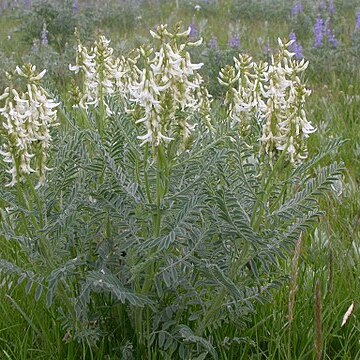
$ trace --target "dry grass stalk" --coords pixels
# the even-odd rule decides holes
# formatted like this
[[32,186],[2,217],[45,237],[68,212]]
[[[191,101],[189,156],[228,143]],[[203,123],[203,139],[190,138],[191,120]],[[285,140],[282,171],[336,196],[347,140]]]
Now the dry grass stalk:
[[334,257],[332,249],[330,249],[329,252],[329,274],[328,289],[328,293],[331,293],[333,288],[333,284],[334,270]]
[[321,360],[322,354],[322,308],[321,293],[320,284],[318,280],[316,281],[315,292],[315,344],[315,348],[316,360]]

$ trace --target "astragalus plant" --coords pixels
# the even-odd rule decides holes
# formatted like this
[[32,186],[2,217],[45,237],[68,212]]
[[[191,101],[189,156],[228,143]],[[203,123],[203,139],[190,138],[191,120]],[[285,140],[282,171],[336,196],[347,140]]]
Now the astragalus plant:
[[[116,58],[107,40],[101,37],[90,52],[80,45],[77,63],[71,69],[84,75],[79,80],[78,102],[73,106],[62,105],[60,109],[62,124],[58,129],[53,152],[49,154],[52,171],[48,173],[45,185],[37,191],[26,193],[27,201],[21,206],[17,203],[16,190],[1,188],[1,241],[15,242],[31,262],[8,257],[0,261],[4,282],[10,287],[10,278],[17,276],[20,283],[26,280],[28,293],[34,284],[36,300],[45,292],[48,306],[57,306],[66,341],[79,341],[89,349],[82,354],[84,358],[101,344],[103,354],[136,358],[193,359],[218,358],[228,344],[239,339],[231,339],[216,330],[229,323],[243,330],[251,312],[270,296],[272,290],[286,281],[278,260],[285,258],[300,235],[320,217],[319,199],[340,176],[342,164],[332,164],[319,169],[320,161],[341,143],[336,140],[305,161],[297,146],[311,131],[304,125],[303,98],[297,95],[301,88],[296,73],[306,68],[304,63],[292,63],[283,45],[280,60],[274,60],[271,65],[255,65],[242,54],[236,68],[230,70],[234,80],[227,80],[221,75],[222,83],[237,85],[227,96],[226,103],[230,104],[229,119],[224,119],[210,107],[212,101],[200,74],[201,65],[192,62],[187,48],[201,44],[190,42],[189,30],[183,32],[178,24],[173,31],[162,25],[152,33],[154,48],[142,47],[133,51],[129,57]],[[279,133],[269,148],[259,151],[265,141],[249,129],[254,126],[261,134],[261,126],[271,121],[270,128]],[[100,43],[106,56],[96,58]],[[257,105],[252,107],[251,96],[257,96]],[[24,226],[26,214],[30,214],[31,222]],[[243,75],[241,66],[251,73]]]

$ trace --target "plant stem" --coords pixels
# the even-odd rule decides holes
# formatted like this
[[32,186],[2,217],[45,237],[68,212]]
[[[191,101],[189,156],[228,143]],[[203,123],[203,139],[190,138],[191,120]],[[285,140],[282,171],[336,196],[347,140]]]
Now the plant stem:
[[148,143],[146,143],[145,148],[144,167],[144,176],[145,188],[148,201],[150,204],[152,203],[151,196],[150,186],[148,177],[147,168],[148,156],[149,152],[149,148]]
[[104,129],[105,115],[104,96],[103,92],[103,88],[101,85],[100,90],[100,117],[98,121],[98,130],[101,140],[103,140],[104,134]]
[[264,191],[258,198],[254,206],[251,218],[251,224],[254,230],[257,231],[260,225],[263,220],[264,207],[266,204],[271,194],[271,190],[273,183],[273,179],[278,170],[279,170],[280,166],[284,164],[283,160],[285,157],[287,146],[282,152],[280,156],[277,160],[274,166],[271,170],[265,182],[263,187]]
[[164,193],[164,189],[162,187],[163,182],[162,181],[163,174],[164,168],[163,150],[161,146],[160,145],[157,149],[157,164],[156,187],[156,209],[154,229],[154,236],[157,237],[160,235],[161,225],[161,208],[162,198]]

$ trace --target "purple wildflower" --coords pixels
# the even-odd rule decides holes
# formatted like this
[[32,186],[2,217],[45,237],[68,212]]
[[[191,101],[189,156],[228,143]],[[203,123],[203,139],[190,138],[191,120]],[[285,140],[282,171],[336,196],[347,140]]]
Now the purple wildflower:
[[272,52],[269,42],[267,42],[264,50],[265,55],[268,55]]
[[332,30],[330,28],[328,22],[325,25],[325,27],[324,32],[327,38],[328,42],[328,43],[331,47],[336,48],[338,46],[338,42],[334,35]]
[[329,12],[331,16],[335,14],[335,6],[333,1],[331,0],[330,0],[329,5]]
[[208,44],[209,48],[214,50],[218,49],[218,42],[216,37],[214,36],[212,36],[212,37]]
[[264,46],[264,41],[262,37],[258,37],[257,42],[260,49],[262,49]]
[[190,32],[189,36],[191,41],[197,40],[196,39],[198,36],[198,30],[197,30],[195,25],[192,21],[189,26],[190,26]]
[[296,36],[294,32],[291,32],[289,35],[289,39],[292,40],[293,40],[293,42],[289,47],[290,52],[294,53],[295,54],[295,58],[296,60],[300,60],[304,57],[303,54],[303,49],[301,45],[297,43],[297,41]]
[[44,23],[43,28],[41,32],[41,45],[43,46],[47,46],[48,44],[48,33],[46,25],[46,23]]
[[233,36],[229,39],[228,44],[228,46],[233,49],[235,49],[240,48],[241,44],[240,40],[240,36],[237,34]]
[[318,6],[319,11],[322,12],[326,11],[326,9],[327,7],[325,2],[323,1],[321,1]]
[[355,31],[359,31],[360,29],[360,10],[358,13],[357,11],[356,18]]
[[303,6],[301,0],[298,1],[294,4],[293,5],[291,9],[291,17],[294,17],[302,13],[303,11]]
[[328,43],[331,47],[335,48],[338,46],[338,42],[332,30],[329,25],[329,21],[328,19],[325,23],[322,18],[317,18],[314,27],[314,47],[317,48],[322,46],[323,44],[324,37],[326,37]]
[[294,40],[293,44],[295,41],[296,43],[297,38],[296,40],[296,36],[294,32],[291,32],[289,35],[289,39],[292,40]]
[[79,10],[79,5],[78,0],[73,0],[72,8],[74,16],[75,15],[77,15]]
[[324,29],[324,22],[322,18],[317,18],[315,22],[313,30],[314,38],[314,45],[312,45],[316,48],[320,47],[323,45]]
[[32,1],[30,0],[25,0],[24,3],[24,4],[26,8],[26,9],[30,9],[31,7],[31,5]]
[[264,39],[262,37],[258,37],[257,41],[260,49],[262,49],[264,55],[269,55],[271,53],[271,49],[268,41],[265,45],[265,43]]

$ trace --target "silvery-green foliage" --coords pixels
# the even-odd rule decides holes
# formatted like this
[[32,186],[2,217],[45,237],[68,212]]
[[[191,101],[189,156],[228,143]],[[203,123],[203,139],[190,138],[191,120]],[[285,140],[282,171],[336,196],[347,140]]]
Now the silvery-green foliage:
[[[63,309],[67,330],[76,339],[92,338],[103,326],[106,319],[102,311],[90,304],[98,303],[110,309],[122,309],[129,318],[132,336],[129,340],[137,347],[148,342],[174,357],[188,358],[207,353],[216,358],[216,352],[207,333],[214,327],[223,322],[234,321],[241,324],[257,303],[265,301],[272,288],[280,286],[284,279],[277,265],[278,258],[286,255],[299,235],[321,215],[317,205],[318,194],[326,192],[339,175],[341,165],[332,165],[321,170],[315,178],[307,179],[311,172],[304,167],[301,172],[294,172],[284,179],[273,183],[270,189],[259,177],[259,165],[235,132],[214,138],[209,134],[196,141],[191,150],[178,158],[171,173],[170,186],[161,206],[163,221],[159,236],[153,237],[153,206],[147,202],[142,178],[145,168],[151,178],[157,175],[154,164],[144,158],[143,152],[136,146],[135,129],[127,116],[117,115],[109,125],[103,142],[94,131],[77,131],[58,142],[55,157],[56,169],[49,174],[49,181],[43,194],[37,194],[43,201],[41,209],[34,207],[29,215],[32,219],[26,235],[20,220],[23,214],[28,214],[30,210],[19,206],[14,199],[2,196],[2,201],[13,208],[2,215],[2,235],[17,243],[29,257],[28,268],[21,269],[10,261],[1,263],[2,273],[25,279],[29,285],[36,282],[35,298],[45,292],[48,306],[54,302]],[[136,328],[139,312],[143,321],[148,321],[147,328]],[[47,221],[41,225],[40,217],[46,214]],[[139,330],[143,332],[142,338],[134,336]]]

